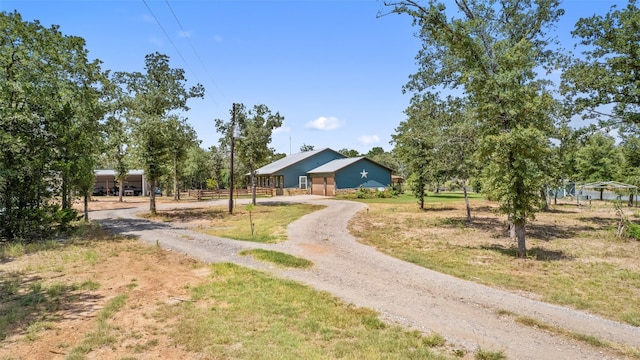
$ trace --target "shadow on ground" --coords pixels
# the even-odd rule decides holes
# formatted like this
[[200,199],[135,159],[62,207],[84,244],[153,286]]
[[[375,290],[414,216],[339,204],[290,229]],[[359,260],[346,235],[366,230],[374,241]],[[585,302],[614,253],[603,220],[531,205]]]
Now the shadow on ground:
[[56,322],[65,319],[89,318],[94,316],[98,303],[102,301],[102,297],[82,288],[87,284],[77,284],[51,283],[44,286],[42,277],[25,274],[2,272],[0,274],[0,316],[3,320],[0,324],[0,341],[14,335],[29,335],[31,326],[37,323],[43,323]]
[[131,233],[150,230],[164,230],[175,229],[176,227],[170,224],[142,219],[103,219],[95,221],[100,224],[102,229],[113,235],[127,235],[131,236]]
[[[573,260],[573,257],[567,255],[562,251],[558,251],[545,249],[537,247],[534,247],[527,250],[527,259],[534,259],[540,261],[552,261],[569,260]],[[496,244],[490,245],[483,245],[479,247],[475,247],[480,249],[494,251],[506,256],[517,257],[517,247],[514,246],[506,247]]]

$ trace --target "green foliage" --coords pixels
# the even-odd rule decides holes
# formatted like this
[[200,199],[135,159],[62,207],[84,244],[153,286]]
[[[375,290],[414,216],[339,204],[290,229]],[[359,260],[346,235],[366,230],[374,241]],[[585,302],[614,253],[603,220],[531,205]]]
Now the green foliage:
[[359,199],[371,198],[372,196],[372,192],[367,188],[359,187],[355,194],[355,197]]
[[217,189],[219,184],[218,183],[215,179],[207,179],[206,182],[206,188],[209,189]]
[[[637,72],[640,61],[638,54],[640,50],[640,33],[637,28],[640,21],[640,11],[635,0],[630,0],[626,7],[618,8],[614,5],[606,15],[594,15],[588,18],[583,18],[578,21],[572,35],[580,39],[580,44],[584,50],[580,59],[576,59],[573,63],[562,75],[563,80],[561,89],[575,105],[575,112],[585,112],[583,117],[601,119],[609,115],[610,121],[604,121],[608,124],[640,124],[640,90]],[[613,104],[610,114],[603,114],[603,105]]]
[[[480,140],[477,156],[482,164],[487,164],[484,170],[484,189],[500,202],[500,210],[514,222],[521,256],[525,255],[525,224],[537,211],[539,190],[544,184],[545,177],[543,171],[549,155],[550,137],[554,130],[552,117],[557,107],[555,100],[546,88],[547,82],[537,79],[536,68],[555,69],[561,62],[563,57],[549,48],[556,40],[547,33],[563,13],[559,6],[559,0],[544,0],[533,2],[499,1],[456,1],[453,10],[448,13],[446,4],[432,2],[427,6],[421,6],[415,1],[406,0],[392,3],[393,12],[412,16],[423,46],[416,58],[419,66],[418,72],[412,76],[404,90],[416,92],[416,97],[423,96],[427,104],[438,104],[436,92],[443,88],[459,90],[472,107],[469,113],[473,124],[478,127]],[[427,159],[433,159],[432,155],[437,146],[432,145],[422,148],[416,142],[417,152],[422,155],[423,165],[414,172],[417,186],[414,190],[421,198]],[[427,106],[423,109],[421,119],[438,115],[438,107]],[[413,138],[426,137],[432,130],[422,128]],[[411,107],[408,122],[417,117]],[[397,133],[409,133],[400,128]],[[413,106],[423,103],[413,101]]]
[[312,145],[310,145],[303,143],[300,148],[300,152],[303,152],[312,151],[316,148]]
[[337,151],[347,157],[357,157],[361,156],[357,150],[356,150],[344,148],[339,150]]
[[178,182],[179,176],[184,167],[183,163],[187,156],[189,149],[199,145],[196,132],[186,121],[186,119],[182,119],[175,116],[169,115],[167,122],[167,138],[171,160],[172,162],[173,187],[174,201],[179,199],[179,190]]
[[419,202],[420,208],[424,208],[424,199],[426,195],[425,188],[430,179],[434,179],[434,175],[435,150],[436,146],[434,138],[431,136],[431,130],[426,120],[430,115],[431,108],[426,100],[435,101],[434,97],[425,97],[425,101],[415,102],[406,111],[408,119],[400,123],[396,130],[396,134],[392,134],[392,141],[396,144],[394,149],[402,163],[406,166],[409,176],[406,182]]
[[383,148],[381,147],[373,147],[365,156],[372,159],[372,158],[385,154],[385,152]]
[[[114,80],[126,90],[123,97],[126,110],[126,116],[130,124],[133,151],[142,167],[148,180],[149,188],[154,191],[160,178],[168,172],[177,157],[193,142],[194,133],[184,118],[179,117],[175,112],[188,110],[187,101],[192,98],[204,98],[204,87],[199,84],[186,90],[186,80],[183,69],[169,67],[169,56],[155,52],[145,56],[145,73],[135,72],[129,73],[121,72],[115,73]],[[150,210],[155,214],[155,192],[150,190]]]
[[214,173],[214,164],[212,161],[213,154],[211,150],[204,149],[197,145],[193,145],[188,149],[184,164],[185,162],[184,168],[181,174],[181,181],[184,188],[191,189],[217,189],[219,184],[220,184]]
[[[274,115],[269,108],[264,104],[256,105],[248,111],[243,104],[235,104],[231,111],[232,115],[232,119],[228,122],[218,119],[215,120],[216,128],[223,136],[220,140],[222,146],[228,146],[234,141],[238,159],[242,163],[249,169],[250,175],[250,186],[255,190],[255,170],[266,164],[269,158],[274,154],[274,150],[269,147],[274,130],[282,125],[284,118],[277,111]],[[256,195],[254,191],[252,193],[252,203],[256,205]]]
[[356,191],[352,196],[357,199],[367,199],[380,198],[378,199],[387,198],[391,198],[396,197],[399,195],[397,191],[391,187],[387,187],[383,190],[359,187]]
[[627,225],[628,236],[636,240],[640,240],[640,225],[635,223],[629,222]]
[[617,180],[617,175],[619,172],[619,167],[623,161],[620,153],[615,144],[615,138],[598,132],[587,138],[586,144],[577,151],[576,156],[578,175],[581,180],[587,182],[593,182]]
[[[408,129],[413,132],[428,129],[432,145],[427,156],[431,159],[428,168],[427,181],[435,182],[437,187],[447,180],[452,178],[459,179],[455,182],[460,184],[461,188],[466,190],[467,179],[471,176],[478,174],[478,166],[474,155],[478,148],[477,133],[478,133],[477,124],[471,113],[472,109],[469,104],[460,99],[448,98],[443,102],[432,94],[427,94],[423,96],[413,96],[412,104],[407,111],[410,117],[421,123],[418,129]],[[406,145],[400,142],[396,148],[396,152],[401,153],[406,162],[409,157],[418,157],[411,162],[419,163],[426,154],[405,149]],[[412,174],[410,185],[424,186],[423,179],[416,175]],[[418,196],[422,207],[426,193],[418,191],[414,191]],[[407,129],[401,126],[398,130],[406,131]],[[398,139],[402,139],[405,134],[399,134]],[[409,119],[407,125],[413,120]],[[439,192],[439,188],[434,191]]]
[[71,207],[72,193],[87,194],[93,183],[93,170],[100,143],[98,120],[103,116],[104,109],[100,102],[102,95],[100,88],[105,79],[97,61],[89,61],[84,40],[79,37],[62,35],[57,26],[46,28],[38,22],[24,22],[18,12],[9,13],[1,12],[0,25],[4,30],[0,36],[0,110],[0,146],[2,150],[0,157],[0,239],[12,241],[20,240],[33,241],[55,235],[56,208],[51,206],[53,196],[60,196],[61,206],[65,210]]
[[[627,134],[622,136],[623,140],[620,149],[622,161],[618,168],[619,172],[617,176],[622,182],[640,187],[640,137],[636,134],[631,135]],[[629,196],[628,203],[629,206],[633,206],[633,197],[630,196],[634,191],[627,191],[621,194]]]

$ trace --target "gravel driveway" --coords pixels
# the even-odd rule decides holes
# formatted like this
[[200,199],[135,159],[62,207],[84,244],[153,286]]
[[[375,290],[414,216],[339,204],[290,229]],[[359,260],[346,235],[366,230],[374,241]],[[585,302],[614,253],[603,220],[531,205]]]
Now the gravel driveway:
[[[601,339],[640,348],[640,328],[619,323],[578,311],[537,301],[509,292],[494,289],[432,271],[391,257],[359,243],[348,233],[347,224],[351,216],[367,206],[361,203],[308,196],[293,196],[258,200],[302,202],[327,205],[325,209],[306,215],[289,226],[289,240],[278,244],[262,244],[224,239],[194,232],[186,228],[137,218],[135,214],[141,208],[97,211],[91,213],[91,217],[113,232],[138,236],[143,241],[186,253],[208,262],[231,262],[308,284],[318,289],[328,291],[350,303],[375,309],[387,320],[424,331],[437,331],[457,348],[503,350],[509,359],[615,359],[620,357],[598,348],[538,329],[521,325],[506,317],[497,315],[496,310],[506,310],[583,334],[596,336]],[[277,268],[238,254],[242,249],[259,248],[277,250],[314,261],[315,266],[307,270],[294,270]],[[169,204],[167,208],[203,206],[217,203],[199,203]],[[225,200],[217,204],[228,204]]]

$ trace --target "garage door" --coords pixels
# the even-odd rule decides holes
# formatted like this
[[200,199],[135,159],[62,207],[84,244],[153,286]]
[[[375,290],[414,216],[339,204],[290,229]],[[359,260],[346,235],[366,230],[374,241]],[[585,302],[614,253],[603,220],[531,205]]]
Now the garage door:
[[327,177],[329,178],[326,178],[326,196],[334,196],[336,195],[335,190],[335,178],[331,177]]
[[316,178],[311,178],[311,194],[314,195],[319,195],[324,196],[324,189],[325,191],[324,184],[324,178],[320,177],[314,177]]

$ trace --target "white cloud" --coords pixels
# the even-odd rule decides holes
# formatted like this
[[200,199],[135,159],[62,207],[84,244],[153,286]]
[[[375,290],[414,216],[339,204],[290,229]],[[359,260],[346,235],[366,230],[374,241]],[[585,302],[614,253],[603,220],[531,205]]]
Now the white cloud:
[[360,144],[364,145],[368,145],[375,144],[380,142],[380,138],[376,135],[362,135],[357,138],[357,140]]
[[309,128],[319,130],[334,130],[339,128],[343,126],[343,122],[338,119],[334,117],[320,117],[316,119],[305,124],[305,128]]
[[155,37],[150,37],[149,40],[150,43],[156,46],[160,47],[164,46],[163,45],[162,39]]
[[153,16],[146,13],[143,13],[141,16],[142,21],[148,23],[155,23],[155,18]]
[[291,128],[284,125],[280,127],[273,130],[273,134],[285,133],[289,133],[291,129]]
[[191,36],[191,32],[187,31],[179,31],[178,34],[179,37],[182,38],[190,38]]

